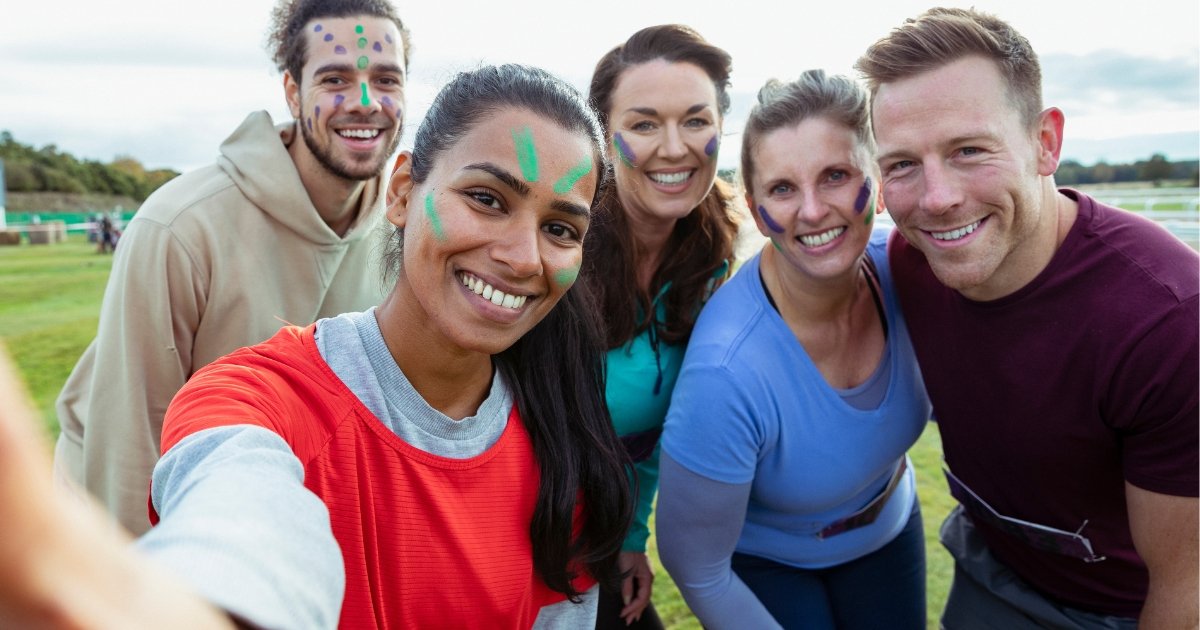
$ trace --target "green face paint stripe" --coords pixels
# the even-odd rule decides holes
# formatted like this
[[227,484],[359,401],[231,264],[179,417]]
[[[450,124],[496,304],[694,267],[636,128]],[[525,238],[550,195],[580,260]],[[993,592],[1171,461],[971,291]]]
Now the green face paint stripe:
[[780,245],[776,242],[774,238],[769,238],[769,240],[774,247],[777,251],[782,252],[782,249]]
[[528,126],[518,131],[514,130],[512,135],[519,164],[526,181],[533,183],[538,181],[539,174],[538,169],[538,160],[533,139],[532,131]]
[[571,190],[578,180],[590,173],[593,167],[593,159],[589,156],[585,156],[579,164],[573,167],[553,185],[553,191],[557,194],[563,194]]
[[362,94],[361,99],[361,105],[365,106],[369,106],[370,102],[368,94],[367,86],[364,81],[361,85]]
[[872,224],[874,216],[878,207],[878,200],[880,191],[877,188],[872,195],[872,198],[869,206],[866,211],[866,216],[863,224],[868,226]]
[[432,193],[428,193],[425,199],[425,213],[433,231],[435,238],[440,241],[445,241],[447,237],[445,233],[439,216],[435,208]]
[[580,271],[580,266],[578,266],[559,270],[555,275],[555,279],[558,285],[563,286],[573,284],[577,278]]

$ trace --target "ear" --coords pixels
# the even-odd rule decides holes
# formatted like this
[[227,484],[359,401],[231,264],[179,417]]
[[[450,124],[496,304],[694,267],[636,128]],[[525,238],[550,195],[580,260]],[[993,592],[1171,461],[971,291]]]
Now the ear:
[[414,183],[412,179],[412,154],[407,151],[402,151],[396,159],[391,177],[388,184],[386,202],[386,214],[388,221],[398,228],[403,229],[406,224],[410,197],[414,187]]
[[1065,117],[1060,109],[1052,107],[1046,109],[1040,114],[1037,129],[1038,157],[1037,162],[1039,175],[1050,176],[1056,172],[1061,154]]
[[302,116],[300,97],[300,86],[298,81],[291,75],[290,71],[285,71],[283,75],[283,79],[285,95],[289,110],[295,120],[299,120]]

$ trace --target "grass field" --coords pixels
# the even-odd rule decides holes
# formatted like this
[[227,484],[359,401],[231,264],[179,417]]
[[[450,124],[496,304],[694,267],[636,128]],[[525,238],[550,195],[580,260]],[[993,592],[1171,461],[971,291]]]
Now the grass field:
[[[44,418],[47,435],[52,438],[58,430],[53,407],[54,400],[78,357],[95,334],[101,298],[112,260],[110,256],[100,254],[80,236],[74,235],[68,243],[59,245],[0,247],[0,338],[14,358],[38,409]],[[941,447],[936,428],[931,424],[910,454],[916,471],[925,527],[927,553],[929,628],[936,628],[951,577],[952,561],[937,541],[937,527],[953,505],[940,472]],[[666,573],[658,566],[654,592],[655,605],[669,628],[698,629],[700,625],[691,614]]]

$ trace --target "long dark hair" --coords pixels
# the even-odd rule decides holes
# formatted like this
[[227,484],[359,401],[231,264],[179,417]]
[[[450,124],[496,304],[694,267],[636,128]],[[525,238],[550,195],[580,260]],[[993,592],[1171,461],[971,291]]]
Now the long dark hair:
[[[733,190],[720,178],[693,212],[676,222],[661,261],[645,291],[637,283],[637,262],[642,255],[614,186],[605,192],[600,201],[604,219],[591,229],[607,245],[586,261],[606,319],[608,348],[619,347],[655,323],[658,337],[668,343],[682,343],[690,334],[701,306],[714,285],[713,275],[733,254],[733,242],[737,227],[731,216]],[[721,117],[727,113],[731,104],[728,91],[732,62],[728,53],[704,40],[696,31],[684,25],[663,25],[644,28],[605,55],[596,65],[588,95],[607,133],[611,133],[609,114],[616,85],[622,74],[632,66],[660,59],[674,63],[690,63],[702,69],[714,83]],[[666,321],[656,323],[651,298],[668,282],[672,283],[665,297]]]
[[[570,582],[583,566],[596,581],[612,586],[618,582],[617,555],[632,517],[632,505],[626,467],[629,461],[614,432],[604,399],[602,324],[583,272],[554,309],[515,344],[492,358],[511,389],[533,446],[541,474],[538,498],[530,530],[535,568],[547,586],[577,601],[579,595]],[[600,125],[580,93],[543,70],[511,63],[458,74],[436,97],[415,136],[411,174],[415,184],[424,183],[440,154],[452,146],[488,115],[502,108],[517,107],[552,120],[566,130],[587,136],[592,144],[597,173],[602,173],[592,207],[607,184],[607,164]],[[389,274],[398,271],[402,255],[402,232],[396,229],[388,244],[384,261]],[[581,499],[584,507],[582,527],[577,538],[573,533],[574,510]],[[585,259],[595,253],[590,229],[583,248]]]

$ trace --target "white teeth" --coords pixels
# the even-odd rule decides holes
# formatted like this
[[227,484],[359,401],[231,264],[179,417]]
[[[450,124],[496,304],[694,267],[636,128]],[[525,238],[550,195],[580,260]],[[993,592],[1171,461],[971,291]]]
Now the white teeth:
[[981,220],[969,225],[952,230],[943,232],[928,232],[932,237],[937,240],[947,241],[956,240],[965,236],[971,233],[981,224]]
[[349,129],[338,131],[338,134],[343,137],[362,139],[371,139],[377,136],[379,133],[379,129]]
[[648,173],[648,176],[655,181],[661,184],[677,184],[685,181],[691,177],[693,171],[685,171],[682,172],[666,174],[662,173]]
[[842,234],[846,230],[846,226],[840,226],[815,235],[801,235],[798,238],[803,245],[807,247],[815,247],[827,244]]
[[529,296],[519,296],[505,293],[478,279],[463,272],[460,276],[460,281],[473,292],[496,305],[515,310],[522,308]]

